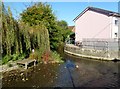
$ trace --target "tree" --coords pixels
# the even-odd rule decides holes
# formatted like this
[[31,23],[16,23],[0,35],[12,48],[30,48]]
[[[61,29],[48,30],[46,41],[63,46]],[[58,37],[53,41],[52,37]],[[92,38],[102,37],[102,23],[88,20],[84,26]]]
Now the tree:
[[2,56],[6,58],[5,56],[7,56],[8,60],[7,61],[11,60],[11,56],[17,55],[14,59],[16,60],[18,56],[22,55],[20,54],[25,54],[25,56],[29,56],[32,49],[40,50],[39,51],[39,55],[42,55],[45,51],[49,52],[51,47],[52,50],[57,50],[60,44],[64,42],[66,37],[69,33],[68,27],[66,22],[64,21],[57,21],[57,20],[54,14],[53,14],[51,6],[45,3],[36,3],[33,5],[29,7],[21,13],[21,19],[18,20],[20,21],[17,21],[13,18],[12,13],[9,7],[8,7],[7,11],[6,8],[4,6],[3,2],[2,5],[2,7],[0,8],[2,11],[1,15],[2,17],[2,38],[2,52],[3,50]]
[[32,49],[36,49],[39,50],[39,51],[41,55],[44,51],[48,50],[46,51],[50,51],[49,35],[49,30],[51,21],[55,18],[52,13],[52,11],[49,5],[41,3],[35,3],[35,4],[29,7],[21,13],[21,20],[20,24],[22,22],[27,25],[28,25],[28,28],[23,30],[27,30],[28,31],[30,36],[31,46]]
[[59,28],[60,30],[61,28],[61,33],[63,37],[61,38],[63,38],[62,41],[65,42],[65,40],[67,37],[71,32],[71,31],[68,27],[68,25],[66,21],[62,20],[60,21],[58,21],[57,24]]
[[58,44],[61,40],[61,36],[62,37],[59,33],[60,31],[57,27],[57,23],[55,15],[53,14],[51,6],[46,3],[44,3],[38,2],[40,3],[35,3],[33,6],[29,7],[24,11],[22,12],[24,13],[21,13],[22,18],[23,22],[27,23],[30,25],[28,26],[33,26],[40,25],[46,27],[46,30],[47,28],[49,33],[50,47],[53,51],[54,50],[57,48]]

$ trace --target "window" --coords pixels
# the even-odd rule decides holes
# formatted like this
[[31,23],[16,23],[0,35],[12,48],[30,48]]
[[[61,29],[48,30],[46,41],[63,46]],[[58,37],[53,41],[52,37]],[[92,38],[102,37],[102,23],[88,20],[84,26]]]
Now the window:
[[115,25],[118,25],[118,20],[115,20]]
[[115,37],[117,37],[117,33],[115,33]]

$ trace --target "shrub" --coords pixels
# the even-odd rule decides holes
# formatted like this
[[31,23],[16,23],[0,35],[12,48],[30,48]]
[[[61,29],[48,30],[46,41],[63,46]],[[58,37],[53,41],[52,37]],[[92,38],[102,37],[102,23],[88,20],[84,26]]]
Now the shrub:
[[12,56],[7,55],[3,57],[2,60],[2,64],[5,64],[13,58]]
[[18,60],[19,54],[13,54],[12,57],[13,55],[13,59],[11,60],[15,61]]
[[42,59],[44,62],[48,62],[50,58],[50,52],[49,51],[45,51],[42,55]]
[[24,59],[26,55],[25,54],[21,54],[18,56],[18,60],[23,60]]
[[56,61],[59,62],[63,62],[62,57],[55,51],[53,52],[51,52],[51,58]]
[[35,52],[30,54],[29,59],[38,59],[38,52],[36,50]]

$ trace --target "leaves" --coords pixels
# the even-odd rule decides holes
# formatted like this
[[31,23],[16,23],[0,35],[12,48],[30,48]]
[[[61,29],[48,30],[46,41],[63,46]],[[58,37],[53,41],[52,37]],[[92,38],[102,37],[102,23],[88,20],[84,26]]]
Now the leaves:
[[[21,17],[18,22],[12,17],[12,13],[9,7],[7,11],[2,2],[2,8],[0,8],[2,11],[2,46],[3,54],[2,52],[3,57],[7,55],[10,56],[12,55],[15,56],[14,54],[18,55],[21,54],[25,54],[26,57],[29,57],[30,54],[32,49],[38,50],[37,51],[40,57],[46,51],[50,51],[50,49],[55,50],[57,50],[60,44],[65,41],[66,38],[70,31],[68,28],[67,22],[63,21],[57,21],[57,19],[55,15],[53,13],[51,6],[46,3],[44,3],[38,2],[40,3],[35,3],[35,4],[29,7],[21,13]],[[20,58],[16,56],[14,59],[15,60],[19,59]],[[6,57],[5,60],[7,60]]]

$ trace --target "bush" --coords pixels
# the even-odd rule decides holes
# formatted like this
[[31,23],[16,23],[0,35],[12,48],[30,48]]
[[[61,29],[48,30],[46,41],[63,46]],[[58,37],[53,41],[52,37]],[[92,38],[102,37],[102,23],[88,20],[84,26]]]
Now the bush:
[[51,58],[56,61],[59,62],[63,62],[62,57],[55,51],[53,52],[51,52]]
[[26,55],[25,54],[21,54],[18,56],[18,60],[23,60],[24,59]]
[[45,51],[42,55],[42,59],[44,62],[48,62],[50,58],[50,51]]
[[12,61],[13,60],[14,61],[19,60],[23,60],[24,59],[26,55],[24,54],[14,54],[12,55],[13,57]]
[[[11,60],[13,61],[20,60],[24,59],[26,55],[24,54],[14,54],[9,56],[7,55],[2,58],[2,64],[5,64]],[[8,65],[9,67],[9,64]]]
[[5,64],[13,58],[12,56],[7,55],[3,57],[2,60],[2,64]]
[[35,52],[30,54],[29,59],[38,59],[38,52],[36,50]]
[[15,61],[18,60],[19,54],[13,54],[12,57],[13,55],[13,59],[11,60]]

